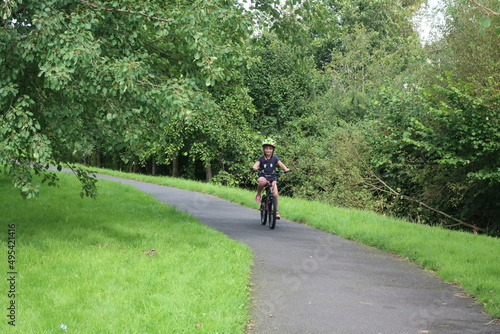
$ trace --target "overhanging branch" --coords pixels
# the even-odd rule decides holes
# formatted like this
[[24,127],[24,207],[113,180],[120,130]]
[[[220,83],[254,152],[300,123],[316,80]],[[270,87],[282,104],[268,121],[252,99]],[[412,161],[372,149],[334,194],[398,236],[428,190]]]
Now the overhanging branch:
[[166,22],[173,22],[173,19],[167,19],[151,16],[147,14],[139,12],[137,12],[121,9],[110,8],[102,6],[97,4],[91,3],[85,0],[79,0],[83,3],[91,7],[100,9],[105,11],[118,12],[130,14],[140,15],[154,20]]

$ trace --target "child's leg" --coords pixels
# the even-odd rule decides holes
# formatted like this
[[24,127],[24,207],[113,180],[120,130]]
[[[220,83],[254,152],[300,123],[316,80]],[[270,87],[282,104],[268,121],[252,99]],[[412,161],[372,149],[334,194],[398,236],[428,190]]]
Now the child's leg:
[[257,193],[255,197],[255,202],[260,203],[261,201],[261,193],[263,189],[267,183],[267,179],[264,177],[260,177],[256,180],[258,180]]
[[264,177],[260,177],[256,180],[258,181],[257,192],[259,194],[260,194],[267,183],[267,179]]
[[276,181],[273,181],[273,193],[275,197],[276,201],[276,211],[278,211],[278,196],[279,198],[278,190],[278,186]]

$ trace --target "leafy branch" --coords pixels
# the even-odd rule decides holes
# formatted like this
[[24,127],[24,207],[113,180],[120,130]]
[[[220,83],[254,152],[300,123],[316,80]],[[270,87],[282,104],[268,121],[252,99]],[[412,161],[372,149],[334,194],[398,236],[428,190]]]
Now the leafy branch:
[[500,16],[500,13],[493,10],[487,7],[486,7],[483,5],[474,0],[469,0],[473,3],[482,8],[491,14],[495,15],[496,16]]
[[12,16],[13,14],[17,14],[22,13],[25,9],[25,5],[23,4],[18,4],[16,9],[11,8],[12,5],[5,3],[3,6],[1,13],[2,13],[2,25],[6,30],[8,27],[9,22],[8,18]]
[[[80,182],[82,186],[80,194],[80,198],[88,197],[92,198],[96,198],[98,194],[96,185],[97,181],[96,175],[93,172],[85,170],[85,169],[79,166],[75,166],[69,163],[65,163],[71,171],[77,178]],[[57,168],[60,170],[60,167]]]
[[152,16],[144,13],[131,11],[130,10],[120,9],[110,8],[102,6],[97,4],[91,3],[85,0],[79,0],[83,3],[91,7],[100,9],[106,11],[119,12],[123,13],[139,15],[155,20],[166,22],[172,22],[175,20],[171,19],[166,19]]
[[486,16],[479,19],[479,22],[481,26],[480,30],[481,34],[485,34],[485,29],[492,27],[497,36],[500,36],[500,13],[481,4],[475,0],[469,0],[473,3],[479,7],[486,11]]

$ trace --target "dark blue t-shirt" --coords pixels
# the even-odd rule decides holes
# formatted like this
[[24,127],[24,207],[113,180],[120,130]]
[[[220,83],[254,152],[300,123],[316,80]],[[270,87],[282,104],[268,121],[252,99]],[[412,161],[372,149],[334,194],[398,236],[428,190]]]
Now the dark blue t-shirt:
[[276,168],[278,163],[280,160],[278,157],[273,155],[270,159],[266,159],[265,156],[262,156],[257,159],[260,163],[260,167],[264,172],[264,174],[272,174],[276,172]]

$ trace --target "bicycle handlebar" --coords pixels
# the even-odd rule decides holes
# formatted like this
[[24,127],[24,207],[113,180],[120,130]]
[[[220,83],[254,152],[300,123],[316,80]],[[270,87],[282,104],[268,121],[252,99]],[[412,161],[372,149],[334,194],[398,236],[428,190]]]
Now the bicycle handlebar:
[[282,174],[287,173],[292,171],[292,169],[290,169],[286,171],[275,172],[270,174],[265,174],[263,170],[264,169],[256,169],[250,168],[251,171],[256,172],[262,174],[268,175],[272,175],[274,176],[278,175],[278,176]]

